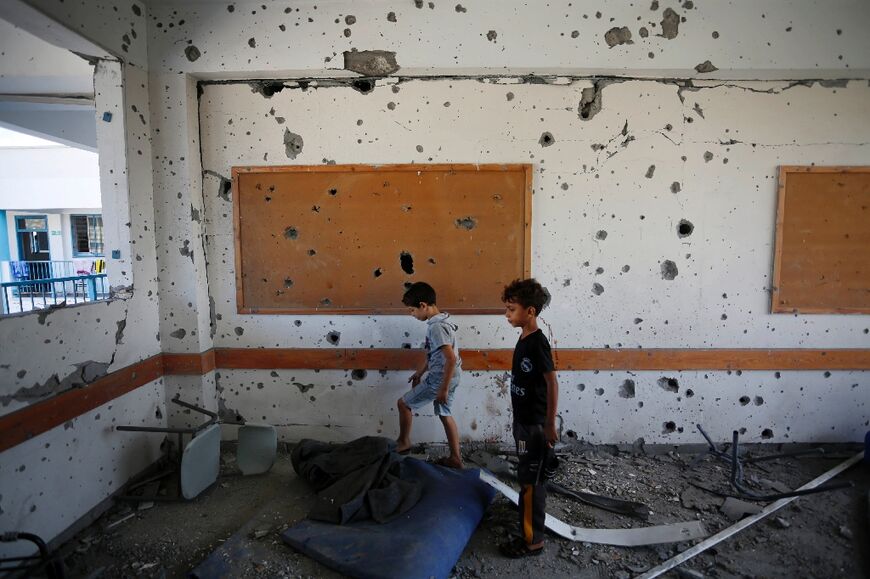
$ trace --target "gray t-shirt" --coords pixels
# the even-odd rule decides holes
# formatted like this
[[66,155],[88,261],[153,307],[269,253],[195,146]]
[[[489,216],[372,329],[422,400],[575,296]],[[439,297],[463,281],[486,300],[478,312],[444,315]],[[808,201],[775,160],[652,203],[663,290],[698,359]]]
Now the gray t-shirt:
[[427,321],[427,332],[425,346],[427,351],[428,371],[433,375],[443,375],[445,367],[445,357],[440,348],[445,345],[450,345],[456,355],[456,371],[462,366],[456,334],[459,327],[448,320],[450,314],[442,312],[434,316]]

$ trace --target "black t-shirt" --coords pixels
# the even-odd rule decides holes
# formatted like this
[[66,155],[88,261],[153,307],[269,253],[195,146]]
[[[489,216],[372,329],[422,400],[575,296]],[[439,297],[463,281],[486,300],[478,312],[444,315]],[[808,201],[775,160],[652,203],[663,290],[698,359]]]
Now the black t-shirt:
[[547,400],[547,385],[543,374],[554,371],[554,366],[549,341],[540,329],[539,329],[524,338],[519,338],[513,354],[511,389],[511,397],[514,416],[514,421],[525,424],[544,424],[546,420]]

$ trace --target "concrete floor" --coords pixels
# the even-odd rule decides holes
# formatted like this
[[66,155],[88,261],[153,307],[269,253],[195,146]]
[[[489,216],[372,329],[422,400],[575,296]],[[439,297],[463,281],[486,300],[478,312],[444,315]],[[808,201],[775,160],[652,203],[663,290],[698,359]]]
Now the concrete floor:
[[[222,454],[222,474],[214,487],[190,503],[158,503],[143,511],[119,504],[62,548],[71,577],[182,577],[215,550],[222,550],[228,577],[338,577],[342,576],[282,544],[279,532],[305,517],[312,493],[293,471],[288,453],[281,453],[269,474],[247,477],[238,474],[231,447]],[[866,577],[870,568],[868,550],[868,489],[870,485],[870,465],[862,463],[835,479],[853,481],[855,487],[801,498],[777,513],[691,560],[665,577]],[[718,509],[723,499],[688,485],[693,480],[724,491],[727,487],[728,466],[709,458],[692,470],[687,465],[694,456],[675,452],[651,455],[574,445],[565,449],[562,468],[556,480],[567,487],[645,503],[652,512],[648,525],[699,518],[712,534],[734,523]],[[453,570],[453,577],[633,577],[688,548],[691,543],[632,548],[576,543],[551,536],[543,556],[519,561],[505,559],[498,553],[497,544],[510,536],[516,525],[516,509],[502,497],[496,498]],[[746,478],[759,489],[784,485],[794,489],[858,451],[856,446],[829,447],[826,457],[778,460],[747,468]],[[557,496],[548,499],[548,512],[572,524],[590,527],[625,527],[645,525],[636,519],[603,511]],[[763,454],[777,451],[772,446],[750,449]]]

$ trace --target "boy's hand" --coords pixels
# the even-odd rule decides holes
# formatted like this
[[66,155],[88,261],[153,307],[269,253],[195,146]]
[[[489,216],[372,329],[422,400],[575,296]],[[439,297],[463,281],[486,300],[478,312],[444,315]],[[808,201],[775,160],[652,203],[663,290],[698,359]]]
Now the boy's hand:
[[413,387],[417,385],[421,382],[421,377],[419,373],[415,372],[408,380],[409,384],[410,382],[412,386]]
[[448,389],[444,388],[440,388],[438,392],[436,397],[436,401],[442,404],[446,404],[448,397]]
[[548,422],[545,426],[544,430],[544,434],[547,441],[552,448],[558,440],[558,435],[554,423],[550,423]]

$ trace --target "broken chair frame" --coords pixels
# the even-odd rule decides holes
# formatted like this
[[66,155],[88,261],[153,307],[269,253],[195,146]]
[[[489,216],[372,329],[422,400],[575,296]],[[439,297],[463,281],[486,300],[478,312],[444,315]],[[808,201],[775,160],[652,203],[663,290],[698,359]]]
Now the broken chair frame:
[[129,487],[128,492],[161,479],[173,473],[177,473],[177,494],[173,496],[141,495],[133,495],[127,494],[117,497],[118,500],[142,502],[151,501],[188,501],[182,494],[182,469],[181,465],[184,453],[184,444],[183,439],[185,434],[189,434],[192,439],[205,430],[218,422],[218,415],[215,413],[190,403],[181,400],[177,395],[170,401],[181,406],[208,416],[209,420],[194,428],[147,427],[143,426],[118,426],[114,428],[118,431],[133,432],[146,432],[172,434],[177,434],[178,454],[176,464],[171,464],[168,468]]

